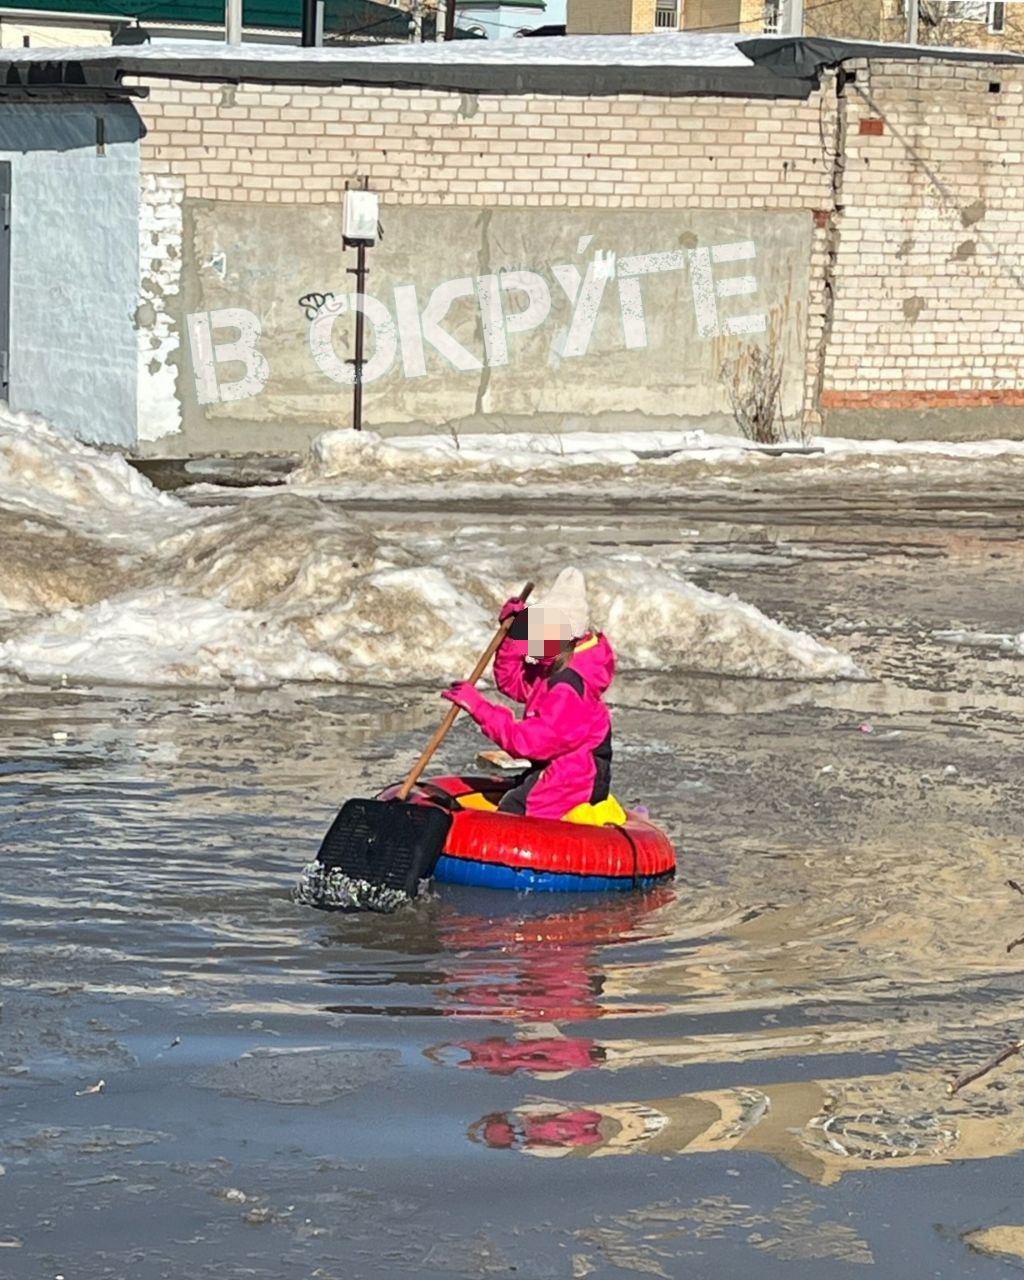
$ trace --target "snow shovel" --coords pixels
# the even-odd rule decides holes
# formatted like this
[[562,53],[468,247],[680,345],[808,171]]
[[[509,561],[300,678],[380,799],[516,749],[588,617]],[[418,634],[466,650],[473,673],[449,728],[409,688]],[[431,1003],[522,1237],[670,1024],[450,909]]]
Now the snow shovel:
[[[460,709],[453,705],[403,782],[395,798],[385,800],[354,798],[344,804],[322,842],[316,861],[307,867],[297,893],[298,901],[321,908],[391,912],[417,895],[419,882],[431,877],[451,826],[452,814],[438,805],[407,802],[409,796],[426,767],[454,724]],[[503,622],[481,656],[468,680],[476,685],[514,621],[514,615]],[[534,586],[527,582],[518,599],[527,600]]]

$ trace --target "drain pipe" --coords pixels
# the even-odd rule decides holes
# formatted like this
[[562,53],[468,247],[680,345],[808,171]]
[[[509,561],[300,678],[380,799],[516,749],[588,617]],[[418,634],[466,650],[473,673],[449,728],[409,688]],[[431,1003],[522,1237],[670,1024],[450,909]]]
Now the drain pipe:
[[324,0],[302,0],[302,35],[301,42],[303,47],[318,47],[322,45],[323,39],[323,22]]
[[242,42],[242,6],[243,0],[225,0],[225,40],[228,45],[239,46]]

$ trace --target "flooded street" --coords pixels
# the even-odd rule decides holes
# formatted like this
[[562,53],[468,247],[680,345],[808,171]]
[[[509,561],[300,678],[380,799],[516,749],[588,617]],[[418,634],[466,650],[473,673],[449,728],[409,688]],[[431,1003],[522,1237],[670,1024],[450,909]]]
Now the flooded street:
[[[287,533],[330,541],[336,520],[355,522],[345,547],[371,539],[453,578],[460,563],[496,576],[494,597],[564,562],[605,567],[610,630],[626,656],[614,687],[617,796],[647,806],[680,847],[679,878],[643,897],[523,897],[443,885],[394,917],[326,915],[293,904],[289,894],[343,798],[371,794],[407,771],[441,714],[441,678],[461,675],[478,633],[449,646],[426,624],[398,633],[382,612],[358,667],[323,608],[296,623],[318,661],[340,664],[344,677],[294,684],[284,641],[265,639],[272,677],[135,682],[87,676],[96,634],[82,626],[62,682],[23,603],[6,616],[7,674],[0,678],[0,1107],[0,1274],[22,1280],[184,1277],[385,1280],[400,1276],[565,1278],[641,1276],[834,1280],[875,1271],[904,1280],[1006,1276],[1024,1256],[991,1256],[965,1237],[992,1227],[1024,1252],[1024,1068],[1015,1059],[951,1097],[947,1083],[1019,1038],[1024,898],[1006,883],[1024,877],[1024,739],[1021,461],[970,470],[936,464],[922,477],[863,466],[809,472],[781,460],[750,477],[693,475],[669,490],[533,506],[517,496],[464,502],[330,502],[295,494],[198,494],[159,538],[163,566],[143,582],[120,543],[81,530],[57,592],[65,644],[73,621],[129,589],[141,600],[202,573],[235,591],[262,528],[281,558]],[[39,568],[70,532],[21,511],[12,563]],[[467,769],[485,742],[462,722],[442,749],[437,771]],[[239,563],[214,570],[204,555],[222,533]]]

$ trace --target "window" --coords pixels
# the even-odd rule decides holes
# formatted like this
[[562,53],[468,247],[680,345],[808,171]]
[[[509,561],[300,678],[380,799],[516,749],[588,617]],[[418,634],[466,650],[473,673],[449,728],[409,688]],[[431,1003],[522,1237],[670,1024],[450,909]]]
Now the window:
[[764,0],[762,29],[764,34],[778,34],[780,27],[780,0]]
[[672,2],[667,3],[663,0],[658,0],[655,11],[655,29],[678,29],[678,9],[676,3]]
[[996,33],[1003,33],[1006,29],[1006,5],[1004,1],[997,3],[991,3],[989,6],[988,25],[989,31]]

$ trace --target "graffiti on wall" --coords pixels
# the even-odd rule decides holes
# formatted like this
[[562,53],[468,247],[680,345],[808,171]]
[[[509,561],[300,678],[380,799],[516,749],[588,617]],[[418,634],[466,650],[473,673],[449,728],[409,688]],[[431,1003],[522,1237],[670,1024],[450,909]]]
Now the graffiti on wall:
[[[753,338],[768,330],[767,310],[739,301],[759,292],[751,266],[758,256],[754,241],[745,238],[693,248],[622,254],[596,250],[585,263],[557,262],[543,270],[514,269],[446,279],[426,293],[413,284],[395,284],[386,300],[371,293],[308,292],[297,300],[308,325],[308,347],[314,363],[322,375],[335,384],[352,385],[356,376],[353,364],[337,355],[336,326],[340,319],[362,313],[371,339],[371,353],[363,366],[362,382],[368,385],[395,372],[404,379],[425,378],[431,363],[458,373],[475,373],[517,363],[517,339],[551,328],[551,337],[544,344],[551,369],[590,353],[599,317],[616,308],[623,351],[647,349],[651,333],[643,283],[661,275],[681,273],[689,280],[684,292],[697,336],[704,341],[723,336]],[[262,393],[271,375],[273,354],[261,351],[262,326],[259,316],[248,308],[233,306],[188,313],[186,319],[197,400],[202,405],[248,399]],[[446,324],[454,306],[466,300],[475,310],[477,340],[473,347],[458,338]],[[241,364],[242,376],[222,381],[220,366]],[[582,235],[577,242],[577,254],[586,254],[594,236]],[[568,322],[559,321],[567,306]]]

